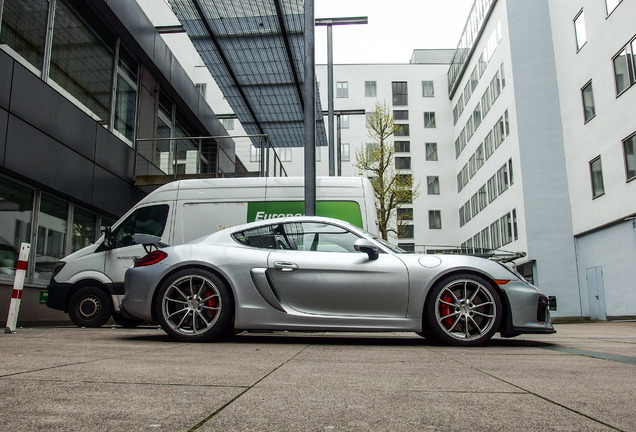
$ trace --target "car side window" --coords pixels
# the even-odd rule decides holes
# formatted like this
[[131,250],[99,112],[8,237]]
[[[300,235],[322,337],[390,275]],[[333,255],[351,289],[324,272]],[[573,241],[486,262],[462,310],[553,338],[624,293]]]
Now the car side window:
[[169,207],[166,203],[161,205],[149,206],[138,209],[131,214],[112,232],[115,240],[115,248],[119,248],[135,244],[132,234],[147,234],[161,237],[164,231],[169,211]]
[[234,238],[241,243],[249,246],[261,248],[325,252],[355,252],[354,243],[359,237],[346,229],[330,224],[308,222],[296,223],[275,224],[235,233]]

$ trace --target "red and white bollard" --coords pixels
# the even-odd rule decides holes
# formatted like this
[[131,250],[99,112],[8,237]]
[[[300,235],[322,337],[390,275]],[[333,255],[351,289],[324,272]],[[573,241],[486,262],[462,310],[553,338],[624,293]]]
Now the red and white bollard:
[[17,321],[22,295],[24,283],[27,267],[29,254],[31,245],[28,243],[22,243],[16,269],[14,283],[7,321],[6,327],[4,333],[15,333]]

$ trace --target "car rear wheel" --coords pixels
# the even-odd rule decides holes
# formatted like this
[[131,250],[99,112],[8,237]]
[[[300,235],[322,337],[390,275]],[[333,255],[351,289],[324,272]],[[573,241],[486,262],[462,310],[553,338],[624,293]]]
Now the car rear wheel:
[[457,346],[473,346],[482,344],[490,340],[499,327],[502,316],[502,310],[501,301],[497,292],[492,283],[480,276],[471,274],[458,274],[443,279],[435,286],[425,308],[425,318],[434,337],[444,343]]
[[155,307],[156,315],[161,326],[169,335],[181,341],[192,342],[208,341],[223,336],[229,329],[234,308],[233,298],[229,289],[217,276],[207,270],[194,268],[181,270],[170,277],[163,283],[156,298]]
[[88,327],[93,328],[100,327],[108,321],[111,316],[113,309],[111,301],[109,297],[102,289],[92,286],[87,286],[80,289],[73,294],[69,303],[69,316],[72,322],[79,327]]

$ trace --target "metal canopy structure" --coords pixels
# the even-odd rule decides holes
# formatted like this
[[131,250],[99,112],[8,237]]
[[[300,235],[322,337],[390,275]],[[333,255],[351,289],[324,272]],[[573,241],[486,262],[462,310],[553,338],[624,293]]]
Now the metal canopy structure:
[[[250,135],[267,134],[273,147],[300,147],[304,145],[303,111],[304,51],[304,12],[302,0],[168,0],[175,14],[183,26],[201,57],[246,131]],[[327,146],[326,134],[316,87],[316,145]]]

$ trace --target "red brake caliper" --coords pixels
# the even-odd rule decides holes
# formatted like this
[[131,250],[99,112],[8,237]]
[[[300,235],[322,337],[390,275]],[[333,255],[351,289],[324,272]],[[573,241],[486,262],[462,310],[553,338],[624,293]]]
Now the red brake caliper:
[[[210,297],[207,301],[207,306],[211,308],[215,308],[218,307],[218,300],[216,296],[212,297],[213,296],[213,292],[209,290],[206,290],[205,295],[206,297]],[[210,311],[211,315],[215,315],[217,311]]]
[[[444,317],[451,314],[451,308],[448,304],[442,303],[440,306],[440,313],[442,317]],[[453,320],[452,316],[447,318],[442,318],[442,322],[447,328],[451,328],[453,324]],[[450,303],[452,300],[450,294],[447,294],[442,297],[442,301]]]

